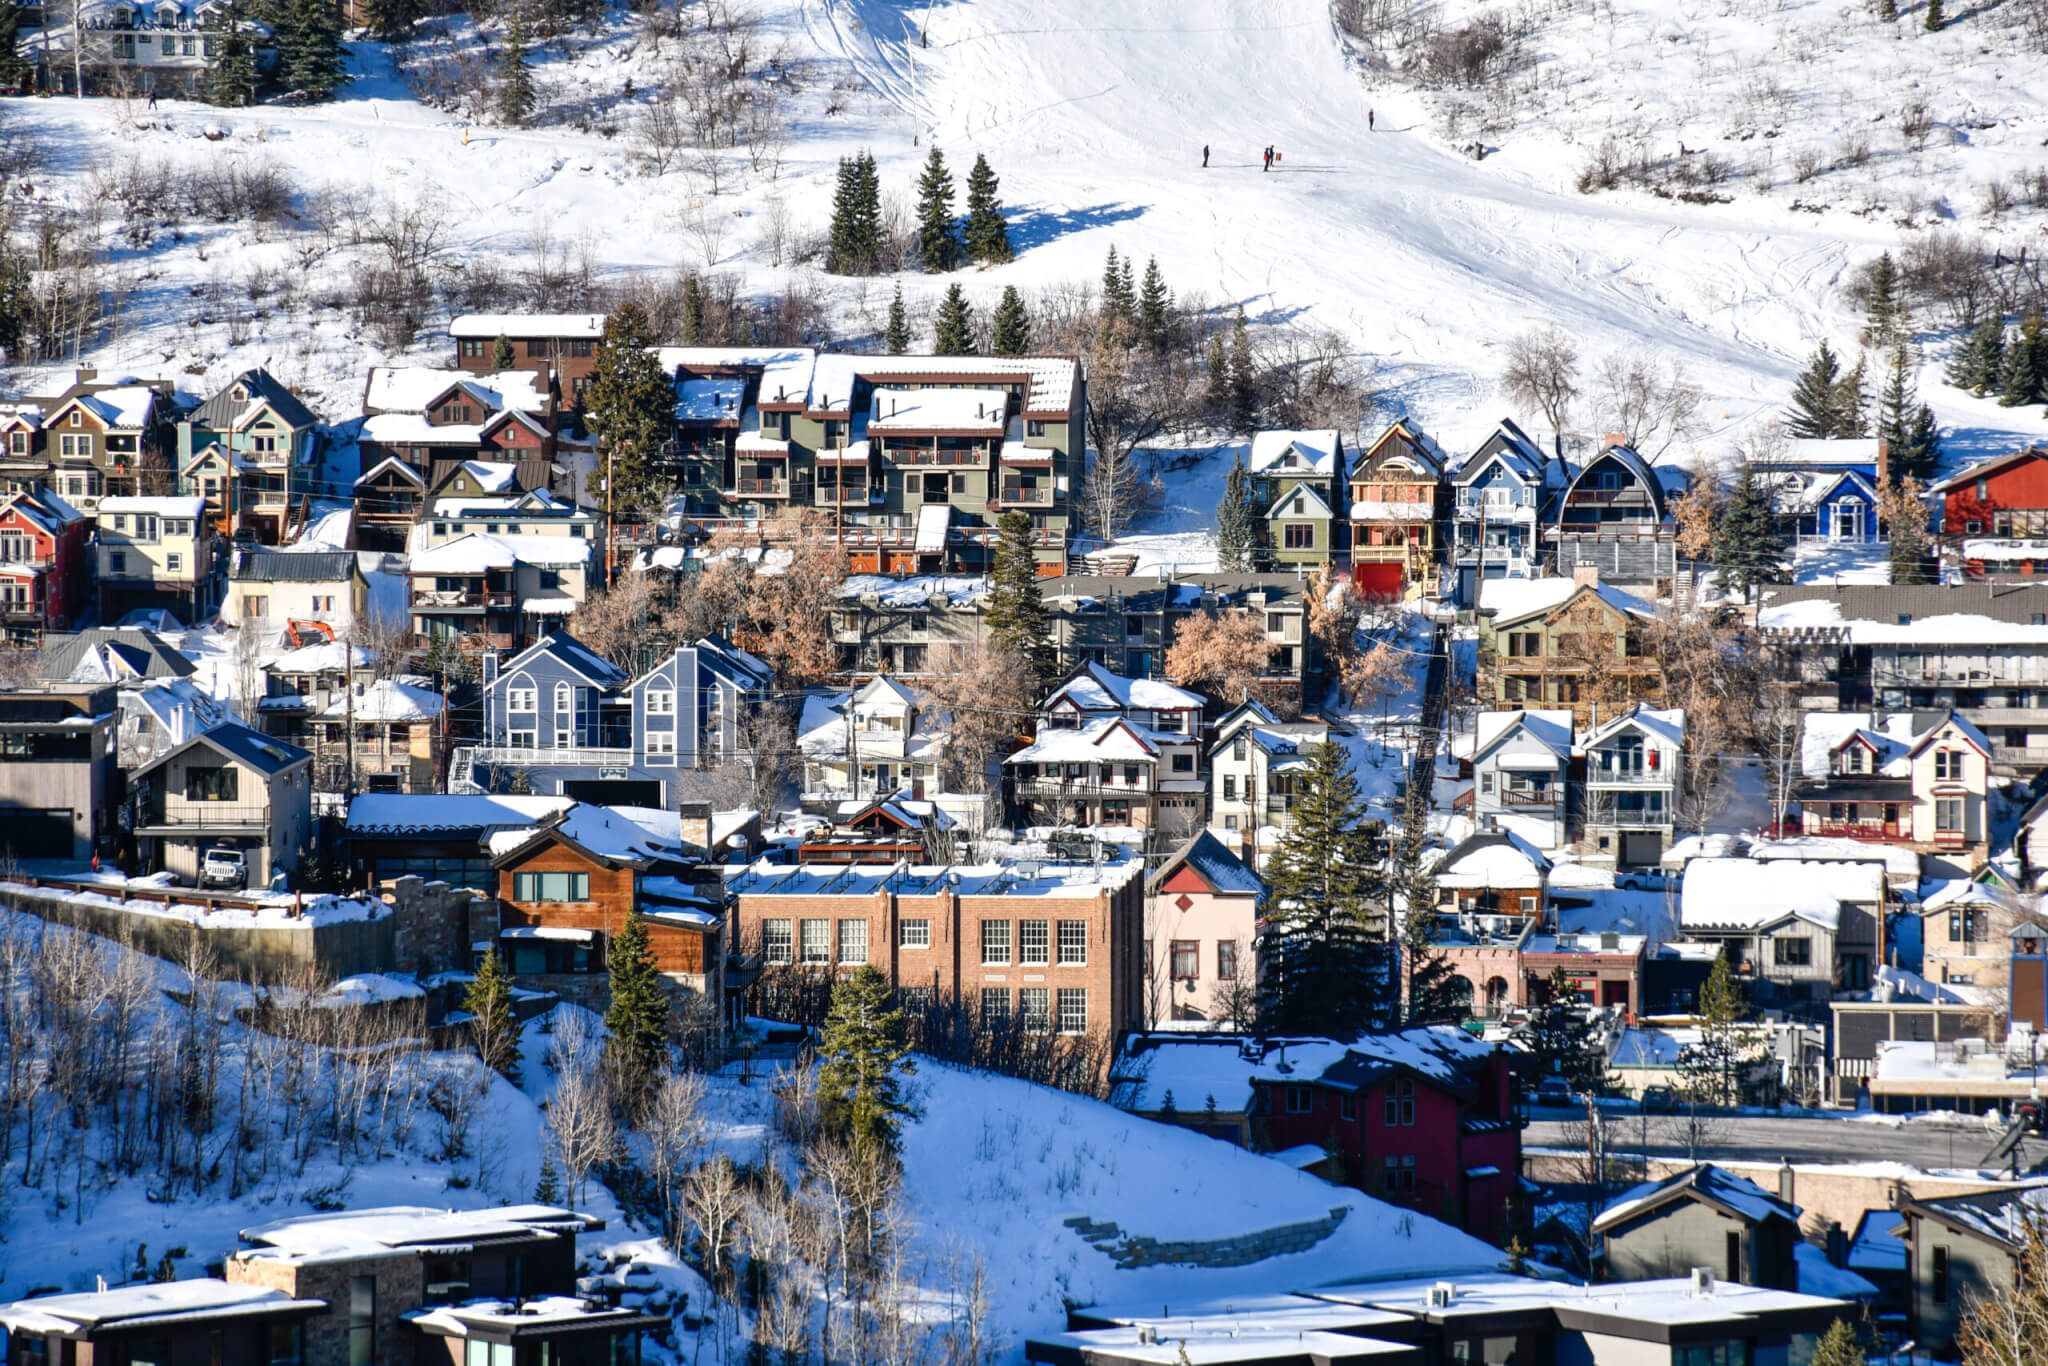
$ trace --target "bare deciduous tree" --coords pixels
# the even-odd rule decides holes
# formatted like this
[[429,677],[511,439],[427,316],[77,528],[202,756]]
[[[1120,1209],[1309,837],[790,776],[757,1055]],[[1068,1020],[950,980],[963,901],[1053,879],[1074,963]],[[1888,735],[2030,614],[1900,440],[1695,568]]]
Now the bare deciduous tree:
[[1275,647],[1267,636],[1263,620],[1249,612],[1192,612],[1179,622],[1165,660],[1165,673],[1179,685],[1202,690],[1233,706],[1251,696],[1256,683],[1265,673]]
[[1675,441],[1689,436],[1704,397],[1681,363],[1675,360],[1662,367],[1650,356],[1615,352],[1604,357],[1595,371],[1595,408],[1599,419],[1647,459],[1654,461]]
[[1577,378],[1578,356],[1576,345],[1568,334],[1554,327],[1524,331],[1509,340],[1500,381],[1504,392],[1515,403],[1539,410],[1560,443],[1571,405],[1579,394]]

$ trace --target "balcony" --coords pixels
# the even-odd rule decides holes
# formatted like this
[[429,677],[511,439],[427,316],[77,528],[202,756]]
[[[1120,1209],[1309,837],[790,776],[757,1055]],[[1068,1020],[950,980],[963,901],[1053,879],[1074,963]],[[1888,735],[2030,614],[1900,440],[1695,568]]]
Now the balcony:
[[1869,842],[1892,843],[1906,842],[1910,836],[1898,822],[1872,821],[1810,821],[1802,827],[1805,835],[1852,839]]
[[990,463],[990,453],[985,447],[965,450],[901,447],[891,444],[884,447],[884,455],[893,465],[900,466],[987,468]]
[[815,489],[814,504],[822,506],[865,506],[869,502],[870,490],[866,484],[848,485],[821,485]]
[[644,763],[640,753],[629,747],[576,747],[556,748],[502,747],[477,747],[470,752],[475,763],[511,768],[584,767],[629,767]]
[[729,491],[731,496],[748,497],[787,497],[789,493],[789,480],[782,478],[741,478],[736,480],[734,488]]
[[1619,830],[1636,829],[1668,829],[1674,825],[1673,816],[1665,810],[1604,808],[1596,806],[1587,812],[1584,819],[1586,825]]
[[1499,794],[1499,804],[1512,807],[1555,807],[1563,794],[1563,789],[1551,790],[1523,789],[1507,788]]
[[490,609],[510,609],[516,605],[516,596],[512,591],[482,590],[450,590],[415,588],[411,597],[412,609],[418,611],[480,611]]
[[231,833],[262,834],[269,830],[272,812],[268,806],[185,801],[169,806],[160,805],[142,812],[135,831],[138,836],[172,836],[197,833]]
[[1005,485],[999,489],[995,500],[998,506],[1049,506],[1053,500],[1053,490],[1050,486],[1028,487]]
[[1127,798],[1149,796],[1152,790],[1144,778],[1135,784],[1087,779],[1038,778],[1018,778],[1014,785],[1016,796],[1067,799],[1083,799],[1095,797]]
[[1670,789],[1673,785],[1667,772],[1646,767],[1627,767],[1601,768],[1588,763],[1585,782],[1589,788],[1612,787]]

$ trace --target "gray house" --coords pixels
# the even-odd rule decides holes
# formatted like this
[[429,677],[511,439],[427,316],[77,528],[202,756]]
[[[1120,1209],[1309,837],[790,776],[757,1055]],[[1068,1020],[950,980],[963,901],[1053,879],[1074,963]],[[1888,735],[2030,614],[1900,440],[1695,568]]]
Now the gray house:
[[1923,1200],[1906,1199],[1897,1207],[1903,1228],[1897,1230],[1907,1247],[1913,1335],[1925,1346],[1945,1353],[1953,1345],[1964,1314],[1974,1300],[2008,1295],[2016,1284],[2018,1260],[2030,1236],[2048,1230],[2048,1192],[2037,1186]]
[[1479,581],[1490,578],[1533,578],[1539,573],[1542,547],[1540,533],[1550,499],[1553,463],[1513,421],[1503,420],[1495,431],[1452,476],[1452,554],[1457,602],[1468,607],[1477,602]]
[[1486,711],[1478,716],[1474,755],[1473,821],[1478,830],[1513,834],[1540,849],[1558,849],[1568,841],[1570,808],[1569,779],[1573,735],[1571,710]]
[[1685,1277],[1696,1267],[1708,1267],[1716,1277],[1746,1285],[1785,1290],[1798,1290],[1799,1209],[1753,1183],[1705,1163],[1667,1178],[1635,1187],[1601,1212],[1590,1227],[1604,1248],[1605,1279],[1623,1281]]
[[120,711],[116,689],[106,686],[51,686],[0,691],[0,852],[17,857],[91,859],[100,838],[112,834],[117,803],[116,732]]
[[673,808],[682,800],[690,771],[716,767],[745,746],[749,720],[767,700],[773,685],[773,672],[756,657],[713,635],[676,649],[636,679],[559,629],[504,661],[486,656],[482,682],[485,715],[483,744],[458,754],[452,769],[478,791],[508,791],[518,784],[536,793],[565,795],[591,802]]

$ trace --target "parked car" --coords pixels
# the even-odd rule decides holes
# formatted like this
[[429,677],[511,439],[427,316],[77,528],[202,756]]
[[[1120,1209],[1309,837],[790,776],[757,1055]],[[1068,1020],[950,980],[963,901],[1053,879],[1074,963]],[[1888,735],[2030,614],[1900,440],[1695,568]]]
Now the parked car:
[[247,885],[248,869],[244,853],[240,850],[213,848],[205,851],[202,856],[199,881],[201,888],[243,888]]
[[1640,1098],[1640,1105],[1642,1112],[1650,1114],[1668,1114],[1676,1112],[1678,1108],[1678,1098],[1672,1087],[1663,1085],[1653,1085],[1645,1088]]
[[1616,888],[1652,892],[1661,892],[1667,890],[1670,880],[1664,870],[1653,868],[1640,868],[1618,871],[1615,877]]
[[1535,1091],[1535,1102],[1542,1105],[1568,1106],[1574,1103],[1574,1097],[1570,1086],[1563,1077],[1555,1075],[1541,1079]]

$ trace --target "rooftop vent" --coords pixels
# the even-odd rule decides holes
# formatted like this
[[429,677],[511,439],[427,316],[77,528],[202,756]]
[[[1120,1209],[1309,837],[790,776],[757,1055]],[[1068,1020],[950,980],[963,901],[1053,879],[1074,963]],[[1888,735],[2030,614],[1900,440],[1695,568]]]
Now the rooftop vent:
[[1456,1295],[1456,1288],[1453,1282],[1441,1281],[1432,1285],[1428,1293],[1428,1307],[1434,1310],[1447,1309],[1454,1303]]

